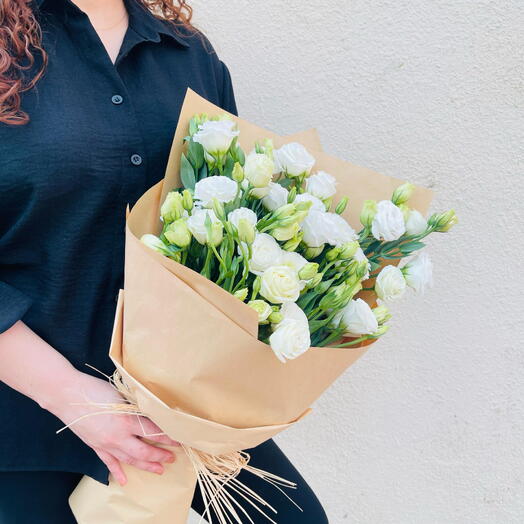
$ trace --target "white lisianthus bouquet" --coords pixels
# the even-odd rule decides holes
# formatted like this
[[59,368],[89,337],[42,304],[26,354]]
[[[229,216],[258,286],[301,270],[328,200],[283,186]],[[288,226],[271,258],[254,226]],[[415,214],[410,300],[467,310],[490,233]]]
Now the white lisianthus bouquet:
[[[185,153],[181,156],[180,178],[184,187],[169,192],[161,208],[162,233],[158,236],[145,235],[142,240],[152,248],[208,278],[255,310],[259,319],[259,340],[269,344],[280,360],[294,359],[312,347],[346,347],[377,338],[387,332],[390,315],[385,305],[376,303],[401,298],[409,287],[419,293],[432,283],[432,266],[428,256],[423,252],[399,269],[398,262],[424,247],[422,240],[431,233],[448,231],[457,221],[453,211],[425,218],[419,211],[409,208],[408,203],[415,187],[408,183],[398,186],[390,200],[366,200],[359,217],[363,228],[355,232],[344,216],[351,195],[337,195],[337,179],[325,171],[314,172],[315,159],[301,143],[291,142],[275,150],[271,139],[264,139],[247,155],[239,145],[239,132],[228,116],[212,117],[198,113],[190,121]],[[362,291],[373,291],[377,299],[375,303],[359,298]]]

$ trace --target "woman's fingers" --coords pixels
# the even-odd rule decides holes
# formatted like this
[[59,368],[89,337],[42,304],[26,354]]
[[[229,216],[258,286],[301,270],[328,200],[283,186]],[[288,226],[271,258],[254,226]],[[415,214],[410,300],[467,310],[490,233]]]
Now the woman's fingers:
[[101,460],[104,462],[115,479],[123,487],[127,482],[127,478],[122,468],[118,459],[109,453],[103,450],[95,449],[95,451]]
[[175,461],[175,455],[170,451],[145,442],[136,437],[132,437],[124,440],[120,447],[121,451],[122,451],[134,459],[146,462],[171,463]]
[[145,417],[138,417],[137,419],[136,430],[135,434],[140,437],[145,438],[151,441],[170,446],[181,446],[178,442],[173,440],[168,436],[153,422],[149,419]]
[[161,463],[155,462],[149,462],[140,460],[133,457],[120,450],[115,450],[114,453],[117,458],[122,462],[142,470],[160,475],[164,473],[164,469]]

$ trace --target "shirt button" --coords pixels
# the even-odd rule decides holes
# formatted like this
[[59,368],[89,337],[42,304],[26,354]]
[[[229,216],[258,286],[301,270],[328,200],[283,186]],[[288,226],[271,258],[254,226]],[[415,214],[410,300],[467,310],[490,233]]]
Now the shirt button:
[[137,154],[133,154],[130,158],[132,164],[136,166],[138,166],[142,164],[143,160],[141,156]]
[[111,99],[112,103],[116,105],[119,105],[123,103],[123,97],[120,95],[113,95]]

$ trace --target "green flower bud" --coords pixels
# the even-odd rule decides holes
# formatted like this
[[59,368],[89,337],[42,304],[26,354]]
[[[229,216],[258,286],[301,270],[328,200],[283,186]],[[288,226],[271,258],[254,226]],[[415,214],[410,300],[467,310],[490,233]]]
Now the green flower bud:
[[321,283],[323,278],[323,274],[321,273],[317,273],[312,279],[307,282],[306,287],[308,289],[312,289],[316,287]]
[[278,227],[272,230],[270,233],[276,240],[281,241],[288,241],[293,238],[299,233],[300,227],[297,222],[293,222],[293,223],[285,227]]
[[253,300],[248,302],[248,306],[255,310],[257,312],[258,316],[259,323],[266,323],[269,317],[274,313],[272,308],[270,304],[263,300]]
[[305,258],[309,259],[313,259],[318,257],[323,252],[324,248],[324,246],[320,246],[322,247],[309,247],[306,249],[304,254]]
[[372,310],[380,326],[386,322],[391,319],[392,315],[390,314],[389,310],[386,306],[383,305],[376,307]]
[[282,321],[284,317],[283,317],[282,313],[278,312],[274,312],[268,317],[268,321],[272,324],[278,324]]
[[351,286],[349,286],[345,283],[335,286],[325,295],[324,295],[319,304],[320,308],[325,311],[327,310],[334,309],[338,310],[343,308],[351,298]]
[[291,216],[295,214],[296,212],[296,206],[293,204],[287,204],[283,206],[282,206],[276,210],[273,214],[273,217],[277,219],[283,219]]
[[411,197],[415,189],[414,185],[410,183],[405,183],[396,188],[393,194],[391,201],[397,206],[406,203]]
[[299,277],[301,280],[308,281],[310,280],[318,274],[319,264],[310,262],[306,264],[305,264],[299,272]]
[[283,218],[279,220],[278,221],[273,227],[277,228],[278,227],[287,227],[299,222],[296,217],[296,214],[289,216]]
[[175,221],[179,219],[183,216],[184,210],[182,199],[182,195],[177,191],[173,191],[168,193],[164,202],[161,207],[161,215],[165,224],[168,224]]
[[209,245],[218,246],[222,242],[223,238],[223,226],[221,222],[213,222],[210,218],[208,213],[205,220],[206,234],[206,243]]
[[238,183],[241,183],[244,179],[244,171],[240,163],[239,162],[235,162],[234,167],[232,173],[232,179]]
[[294,202],[297,195],[297,191],[296,187],[294,187],[289,190],[288,196],[288,200],[287,198],[288,203],[292,203]]
[[338,204],[335,210],[336,213],[340,215],[342,215],[345,211],[347,207],[349,201],[348,197],[345,197],[341,199],[341,200]]
[[255,237],[255,230],[251,223],[246,219],[243,218],[238,221],[237,229],[239,240],[248,244],[253,244]]
[[322,199],[323,204],[324,203],[326,210],[327,211],[329,211],[331,207],[333,200],[333,199],[331,196],[330,198],[324,199]]
[[353,241],[342,245],[340,249],[340,253],[339,257],[343,260],[349,260],[353,258],[357,252],[360,245],[357,241]]
[[365,200],[363,206],[360,216],[360,220],[361,224],[365,227],[370,228],[373,222],[373,220],[377,212],[377,202],[374,200]]
[[327,251],[326,255],[326,259],[330,262],[336,260],[339,256],[341,252],[341,247],[336,246],[328,251]]
[[298,212],[309,212],[313,204],[313,202],[311,201],[303,201],[296,204],[296,208]]
[[259,293],[261,288],[261,276],[257,276],[254,281],[252,287],[252,297],[256,298],[256,295],[257,297]]
[[191,211],[193,208],[193,198],[191,193],[189,190],[185,189],[182,193],[182,202],[183,208],[187,211]]
[[296,251],[296,250],[300,244],[303,238],[304,233],[300,230],[294,237],[289,240],[282,246],[285,251],[287,251],[291,252]]
[[356,266],[355,275],[357,276],[358,280],[363,280],[361,279],[365,278],[369,271],[369,262],[366,260],[362,261],[358,261]]
[[212,208],[216,216],[219,220],[224,221],[226,220],[226,216],[223,204],[217,199],[213,198],[212,204]]
[[310,211],[297,211],[297,212],[294,216],[295,221],[298,223],[300,223],[308,216],[309,212]]
[[430,217],[427,224],[437,232],[448,232],[454,225],[458,223],[458,219],[456,215],[454,210],[450,210],[444,213],[435,214]]
[[164,233],[164,235],[169,242],[181,248],[185,248],[190,245],[192,236],[184,219],[179,219],[169,225]]
[[247,296],[248,296],[249,290],[248,288],[244,288],[235,292],[234,295],[237,299],[241,300],[242,302],[246,300]]
[[274,145],[273,140],[268,138],[265,138],[262,145],[264,153],[272,159],[273,159]]

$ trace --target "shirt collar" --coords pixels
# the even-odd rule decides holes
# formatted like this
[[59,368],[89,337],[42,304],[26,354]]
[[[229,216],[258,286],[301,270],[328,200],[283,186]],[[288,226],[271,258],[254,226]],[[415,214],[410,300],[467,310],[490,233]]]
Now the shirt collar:
[[[159,42],[162,35],[168,36],[184,47],[189,47],[188,38],[184,29],[180,23],[166,21],[156,17],[142,4],[137,0],[125,0],[126,7],[129,15],[129,26],[137,33],[146,40],[155,42]],[[37,6],[40,7],[51,0],[35,0]],[[60,0],[68,3],[72,4],[71,0]]]

